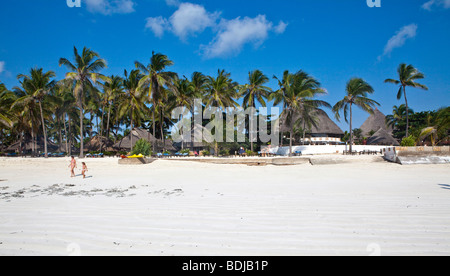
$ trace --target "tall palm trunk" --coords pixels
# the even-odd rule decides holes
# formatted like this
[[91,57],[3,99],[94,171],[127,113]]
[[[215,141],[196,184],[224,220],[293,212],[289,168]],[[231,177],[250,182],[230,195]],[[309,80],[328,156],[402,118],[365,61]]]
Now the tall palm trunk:
[[[253,114],[249,116],[249,135],[251,150],[251,152],[254,152],[253,141],[253,126],[254,122],[253,121]],[[252,108],[255,108],[255,100],[253,95],[252,98]]]
[[194,138],[195,132],[195,125],[194,116],[195,118],[194,111],[195,113],[194,107],[192,107],[191,112],[191,134],[190,132],[191,138],[190,145],[191,149],[189,150],[194,151],[194,142],[195,136]]
[[110,121],[111,105],[110,103],[108,110],[107,122],[106,133],[106,138],[109,139],[109,134],[110,130],[109,125]]
[[131,127],[130,136],[130,144],[131,142],[130,147],[131,147],[130,154],[133,150],[133,120],[131,115],[131,122],[130,129]]
[[303,138],[302,145],[305,145],[306,131],[306,121],[307,120],[303,119]]
[[79,158],[84,158],[84,145],[83,128],[83,120],[84,116],[83,115],[82,98],[81,99],[80,97],[78,106],[79,104],[80,113],[79,118],[80,116],[80,153]]
[[403,86],[403,90],[405,99],[406,111],[406,137],[409,137],[409,113],[408,102],[406,94],[406,88],[407,87]]
[[161,140],[163,144],[162,147],[163,147],[163,151],[165,151],[165,143],[164,130],[163,123],[164,125],[163,111],[164,111],[162,107],[161,109],[161,119],[160,126]]
[[31,156],[34,157],[35,155],[35,150],[34,135],[34,131],[32,126],[31,133]]
[[155,147],[156,139],[156,135],[155,137],[156,132],[155,115],[155,103],[153,103],[152,119],[153,139],[154,137],[153,144],[153,151],[156,151],[156,145]]
[[352,148],[353,150],[353,138],[352,121],[352,104],[350,104],[350,146],[349,148],[351,156],[353,153]]
[[[105,105],[103,105],[102,110],[101,122],[100,131],[100,135],[101,142],[100,151],[102,152],[104,144],[103,142],[105,141],[101,138],[102,136],[103,138],[103,131],[104,113]],[[98,126],[98,123],[97,124]]]
[[65,112],[63,116],[64,128],[64,132],[66,137],[65,138],[66,154],[69,154],[68,141],[69,137],[69,133],[67,132],[66,123],[66,114]]
[[19,143],[20,156],[23,157],[23,133],[21,130],[20,135],[20,145]]
[[71,126],[71,120],[69,116],[68,119],[68,134],[67,139],[69,143],[68,154],[70,157],[72,154],[72,143]]
[[62,133],[61,120],[60,116],[57,116],[57,122],[59,135],[58,146],[58,152],[59,152],[61,148],[62,150]]
[[292,157],[292,152],[293,142],[292,144],[293,136],[293,126],[291,126],[290,135],[289,150],[289,157]]
[[41,117],[41,121],[43,130],[44,140],[44,146],[45,158],[48,158],[47,138],[47,133],[45,127],[45,123],[43,113],[42,107],[42,103],[40,99],[39,101],[40,113]]

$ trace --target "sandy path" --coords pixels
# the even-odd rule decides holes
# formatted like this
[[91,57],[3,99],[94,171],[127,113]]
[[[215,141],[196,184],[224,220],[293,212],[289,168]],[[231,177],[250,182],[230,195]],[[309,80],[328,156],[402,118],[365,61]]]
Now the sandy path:
[[387,163],[367,163],[318,166],[305,165],[282,167],[250,167],[239,165],[218,165],[188,162],[160,161],[144,166],[119,166],[115,159],[87,160],[91,179],[68,178],[67,159],[32,160],[28,159],[0,159],[0,181],[0,201],[0,255],[7,255],[142,255],[349,255],[450,255],[450,165],[429,165],[403,166]]

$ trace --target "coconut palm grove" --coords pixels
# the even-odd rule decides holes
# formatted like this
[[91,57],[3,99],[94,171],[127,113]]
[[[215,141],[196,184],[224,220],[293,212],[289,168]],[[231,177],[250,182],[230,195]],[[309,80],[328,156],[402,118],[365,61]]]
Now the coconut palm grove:
[[[348,139],[350,146],[354,143],[362,143],[370,137],[361,137],[359,129],[354,129],[352,123],[352,110],[359,107],[369,114],[373,114],[379,103],[369,97],[376,91],[362,78],[352,78],[348,82],[343,100],[336,103],[328,103],[317,98],[319,94],[327,93],[319,81],[302,70],[295,72],[284,71],[281,77],[272,76],[279,81],[279,90],[273,90],[265,85],[270,78],[258,69],[248,73],[248,82],[243,84],[233,81],[231,73],[219,69],[216,76],[208,76],[196,71],[190,77],[182,76],[169,70],[174,61],[164,54],[153,52],[146,66],[136,60],[135,68],[128,71],[124,69],[123,75],[104,76],[101,71],[107,66],[106,60],[93,50],[85,47],[81,51],[74,47],[72,57],[60,57],[59,65],[67,68],[66,78],[57,81],[54,71],[46,71],[42,68],[31,68],[29,72],[17,76],[21,86],[9,88],[1,83],[1,145],[3,150],[19,140],[19,153],[49,157],[48,142],[57,145],[58,151],[69,154],[78,153],[82,158],[86,152],[84,145],[96,136],[117,142],[136,128],[146,129],[159,140],[170,140],[170,130],[176,121],[171,118],[171,110],[182,105],[192,111],[195,99],[203,99],[203,107],[214,106],[224,108],[238,106],[241,100],[243,107],[256,107],[256,102],[265,107],[267,101],[283,102],[282,117],[290,118],[283,123],[290,125],[289,138],[281,134],[290,146],[301,139],[294,138],[309,132],[314,122],[314,114],[321,108],[332,109],[337,121],[341,119],[341,112],[350,125],[349,134],[341,138],[343,142]],[[428,88],[417,82],[426,76],[412,65],[400,64],[398,68],[398,80],[386,79],[399,87],[397,99],[405,98],[405,103],[394,107],[393,114],[386,117],[386,124],[393,127],[395,137],[404,145],[428,144],[437,145],[449,144],[450,106],[434,111],[416,113],[407,105],[406,87]],[[246,143],[219,143],[213,152],[227,156],[234,147],[246,146],[253,154],[262,144],[254,145],[249,135]],[[166,149],[164,141],[162,148],[152,147],[152,153]],[[297,113],[301,116],[296,120],[289,119]],[[113,150],[107,154],[115,154],[121,149]],[[28,153],[26,149],[27,144],[32,144]],[[38,144],[44,144],[43,149],[38,148]],[[106,150],[100,146],[99,151]]]
[[[176,107],[184,107],[194,113],[194,99],[200,99],[204,109],[215,107],[223,109],[230,107],[255,108],[276,106],[281,109],[281,115],[268,120],[281,120],[280,144],[291,146],[311,143],[312,129],[318,128],[318,112],[324,112],[343,130],[338,142],[351,145],[365,144],[379,129],[360,130],[361,124],[368,117],[382,109],[386,126],[395,142],[404,146],[449,144],[450,114],[448,93],[436,70],[423,70],[421,54],[406,48],[414,42],[419,49],[420,31],[429,16],[444,19],[449,8],[440,1],[432,1],[406,7],[411,14],[417,14],[417,21],[412,24],[395,16],[395,27],[381,54],[354,71],[348,68],[360,66],[359,58],[347,59],[344,72],[338,69],[343,57],[358,53],[343,45],[350,39],[341,32],[342,38],[334,37],[331,29],[325,29],[342,49],[318,48],[315,52],[296,37],[302,30],[296,16],[288,12],[283,19],[279,17],[278,8],[286,11],[289,4],[284,2],[278,7],[261,6],[255,15],[247,15],[250,3],[242,4],[241,14],[229,14],[229,6],[175,1],[155,2],[151,13],[141,18],[145,23],[145,31],[139,33],[130,17],[140,18],[149,5],[135,1],[81,1],[81,5],[66,5],[65,0],[56,6],[34,3],[23,8],[29,18],[33,18],[35,9],[47,13],[58,11],[66,17],[58,19],[71,26],[67,32],[77,36],[87,31],[81,38],[65,38],[66,43],[55,52],[67,54],[55,57],[47,50],[42,63],[13,60],[6,59],[18,46],[23,50],[24,40],[16,35],[32,23],[27,21],[14,25],[9,32],[2,32],[5,46],[0,46],[0,155],[52,156],[75,155],[82,157],[89,153],[101,152],[108,155],[128,154],[137,141],[130,141],[131,149],[113,147],[134,129],[145,130],[148,134],[152,154],[195,149],[194,143],[183,143],[176,145],[172,142],[171,131],[178,120],[172,118],[171,113]],[[328,20],[336,20],[337,26],[364,40],[377,38],[362,32],[362,28],[369,28],[377,14],[382,13],[386,19],[397,10],[395,3],[385,3],[380,7],[367,6],[365,2],[354,4],[323,0],[322,4],[336,8],[326,10]],[[248,121],[245,125],[246,142],[234,143],[221,142],[205,145],[202,150],[225,156],[234,153],[243,147],[249,155],[256,154],[269,144],[260,141],[257,134],[250,132]],[[358,26],[337,20],[351,11],[359,11],[371,21]],[[316,11],[318,3],[295,3],[295,8]],[[330,44],[318,35],[307,32],[304,37],[311,37],[315,44]],[[126,43],[131,36],[146,39],[149,43]],[[7,3],[4,10],[14,14],[17,3]],[[26,56],[43,51],[38,45],[27,50]],[[337,89],[335,84],[327,86],[334,79],[347,84]],[[111,49],[123,49],[123,55],[111,55]],[[47,43],[45,28],[36,30]],[[22,71],[15,73],[8,68],[14,63]],[[371,67],[385,66],[383,75]],[[122,60],[126,55],[129,66],[121,68]],[[122,33],[124,38],[111,40],[110,36]],[[303,14],[297,16],[311,23],[310,16]],[[78,20],[81,25],[77,29],[70,23]],[[301,44],[305,51],[299,51],[292,46]],[[380,23],[379,30],[387,30],[388,26]],[[106,22],[116,27],[109,30],[105,26]],[[215,37],[208,43],[208,31]],[[433,107],[425,108],[426,102],[433,102]],[[115,25],[130,26],[127,31]],[[291,58],[300,52],[304,58]],[[285,68],[277,59],[286,60]],[[342,55],[331,55],[335,51],[342,51]],[[37,24],[46,22],[43,15]],[[445,29],[445,23],[434,30]],[[370,52],[379,51],[371,45]],[[203,119],[202,126],[207,125],[209,121]],[[80,18],[89,18],[89,23],[85,22]],[[210,64],[218,64],[213,71]],[[357,39],[350,44],[362,43]],[[434,51],[427,51],[426,55],[432,55]],[[319,32],[326,31],[317,25]],[[134,50],[137,58],[133,61]],[[328,58],[316,58],[322,55]]]

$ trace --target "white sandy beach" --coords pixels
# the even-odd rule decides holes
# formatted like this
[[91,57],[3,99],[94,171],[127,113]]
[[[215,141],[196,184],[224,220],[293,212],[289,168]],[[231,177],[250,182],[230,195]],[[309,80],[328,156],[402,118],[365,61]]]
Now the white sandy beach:
[[[250,167],[243,165],[222,165],[164,160],[141,166],[119,166],[116,159],[85,159],[89,168],[88,179],[70,178],[68,167],[69,159],[0,159],[0,255],[238,255],[450,255],[450,165],[417,165],[405,166],[383,162],[369,163],[370,157],[361,156],[359,163],[314,166],[310,165]],[[78,161],[78,174],[82,164]]]

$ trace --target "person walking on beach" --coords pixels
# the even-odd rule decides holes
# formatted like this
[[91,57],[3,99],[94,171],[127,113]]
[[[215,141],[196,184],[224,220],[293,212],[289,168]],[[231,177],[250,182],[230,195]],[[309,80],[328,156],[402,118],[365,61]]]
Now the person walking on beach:
[[71,173],[71,177],[75,177],[74,169],[77,167],[75,158],[73,157],[75,156],[71,156],[71,161],[69,165],[69,166]]
[[86,178],[85,174],[88,170],[87,166],[85,162],[82,162],[82,173],[83,179]]

